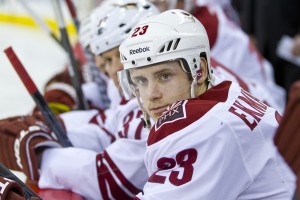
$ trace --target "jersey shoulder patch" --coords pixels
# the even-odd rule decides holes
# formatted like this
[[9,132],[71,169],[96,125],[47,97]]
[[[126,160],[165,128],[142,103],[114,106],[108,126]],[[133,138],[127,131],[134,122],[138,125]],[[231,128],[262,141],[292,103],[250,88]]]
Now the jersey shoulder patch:
[[163,113],[163,114],[158,120],[154,127],[156,132],[161,126],[162,126],[165,124],[172,123],[178,120],[186,118],[186,111],[185,104],[188,102],[186,101],[180,101],[173,103],[168,109],[167,111]]

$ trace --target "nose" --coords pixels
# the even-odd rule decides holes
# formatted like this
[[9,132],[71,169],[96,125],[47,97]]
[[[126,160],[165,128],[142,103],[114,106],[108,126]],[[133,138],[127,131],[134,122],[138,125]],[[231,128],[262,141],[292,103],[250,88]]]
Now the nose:
[[154,101],[152,100],[160,99],[162,96],[161,90],[159,84],[157,82],[153,81],[149,81],[148,84],[147,92],[147,96],[148,100]]

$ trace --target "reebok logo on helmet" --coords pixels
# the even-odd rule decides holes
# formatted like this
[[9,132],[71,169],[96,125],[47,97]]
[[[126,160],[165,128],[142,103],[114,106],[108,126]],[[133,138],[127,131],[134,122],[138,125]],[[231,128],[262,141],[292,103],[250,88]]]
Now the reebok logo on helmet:
[[148,46],[147,46],[143,48],[140,47],[136,49],[131,50],[133,49],[129,50],[130,55],[141,53],[148,51],[150,51],[150,47]]

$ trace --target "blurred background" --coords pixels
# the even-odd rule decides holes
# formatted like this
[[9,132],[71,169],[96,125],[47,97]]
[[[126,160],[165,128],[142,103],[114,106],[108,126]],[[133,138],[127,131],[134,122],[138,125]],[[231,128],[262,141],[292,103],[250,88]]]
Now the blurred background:
[[[45,84],[53,75],[63,70],[68,61],[68,55],[36,22],[33,18],[32,12],[41,19],[51,30],[59,38],[59,30],[51,0],[0,0],[0,118],[29,113],[35,105],[34,102],[8,60],[3,50],[11,46],[25,67],[27,71],[42,93]],[[62,1],[61,3],[64,16],[71,43],[74,44],[77,39],[77,33],[66,5]],[[75,1],[79,19],[85,17],[89,11],[100,3],[96,0],[87,0],[81,1]]]

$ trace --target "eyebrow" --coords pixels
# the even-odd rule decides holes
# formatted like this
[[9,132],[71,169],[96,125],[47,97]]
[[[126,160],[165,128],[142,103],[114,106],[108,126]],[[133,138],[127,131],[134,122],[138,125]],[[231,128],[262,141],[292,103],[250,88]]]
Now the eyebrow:
[[[156,71],[155,72],[150,75],[152,76],[156,76],[163,73],[169,72],[172,70],[169,68],[165,69],[163,69]],[[136,79],[143,78],[146,76],[142,75],[134,76],[132,74],[132,79]],[[132,71],[136,71],[140,69],[135,69]]]

